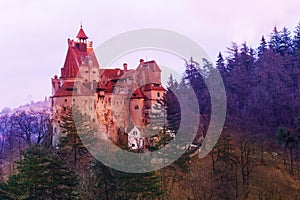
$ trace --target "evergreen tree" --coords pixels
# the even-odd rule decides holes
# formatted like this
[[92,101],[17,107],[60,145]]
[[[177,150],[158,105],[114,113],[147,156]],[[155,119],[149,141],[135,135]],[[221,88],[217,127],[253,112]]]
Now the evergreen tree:
[[290,160],[290,172],[293,173],[293,162],[294,160],[293,155],[293,151],[296,147],[298,144],[298,139],[296,136],[297,132],[289,129],[283,128],[279,128],[277,132],[276,137],[278,143],[281,144],[284,149],[288,149],[289,150]]
[[92,168],[97,181],[96,182],[96,193],[98,199],[118,199],[122,200],[133,199],[158,199],[162,195],[162,191],[160,185],[160,176],[156,172],[138,173],[131,173],[121,172],[114,169],[108,167],[104,165],[98,161],[95,161]]
[[8,196],[13,196],[17,199],[26,199],[30,200],[41,199],[45,200],[49,199],[53,200],[58,199],[75,199],[78,197],[78,193],[76,191],[77,182],[77,178],[73,174],[68,168],[63,161],[59,160],[54,156],[50,150],[45,149],[38,146],[31,146],[23,156],[24,158],[19,162],[18,169],[18,174],[11,176],[7,182],[4,186],[5,191],[9,194],[14,194]]
[[279,51],[282,56],[289,55],[291,55],[293,52],[293,45],[292,40],[290,34],[290,32],[285,26],[282,31],[280,45]]
[[293,40],[293,46],[295,50],[296,51],[300,51],[300,23],[299,23],[296,28],[295,33]]
[[227,71],[225,64],[224,59],[221,52],[219,52],[218,57],[216,62],[216,66],[222,76],[223,77],[224,77]]
[[274,51],[272,52],[279,53],[280,51],[281,37],[281,33],[278,31],[276,26],[275,26],[272,33],[271,32],[271,37],[269,43],[270,50],[271,49]]
[[99,161],[98,160],[94,160],[92,164],[92,172],[95,178],[95,188],[96,198],[99,199],[104,199],[108,200],[115,199],[116,189],[116,182],[115,178],[114,170],[106,166]]
[[267,43],[264,36],[263,35],[261,39],[260,46],[258,48],[258,56],[261,57],[266,50],[267,48]]
[[223,133],[220,138],[218,142],[214,148],[212,152],[213,169],[214,185],[216,192],[217,199],[224,199],[229,200],[234,199],[238,199],[238,190],[237,185],[238,187],[237,172],[238,158],[235,152],[235,148],[232,141],[231,135],[225,134]]
[[87,115],[80,112],[78,108],[74,107],[74,109],[68,108],[62,116],[61,122],[60,126],[63,134],[60,141],[59,147],[61,156],[65,157],[70,166],[74,168],[80,167],[77,165],[88,165],[91,160],[89,159],[90,155],[87,148],[92,148],[93,144],[96,142],[96,138],[94,136],[96,131],[93,127],[92,123],[90,119]]

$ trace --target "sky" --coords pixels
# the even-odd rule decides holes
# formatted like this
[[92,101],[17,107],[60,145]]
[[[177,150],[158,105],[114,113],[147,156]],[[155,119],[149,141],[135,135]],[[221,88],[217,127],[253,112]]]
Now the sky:
[[[228,0],[224,1],[214,0],[206,1],[198,0],[156,0],[146,1],[136,0],[110,1],[97,0],[93,1],[85,0],[66,0],[62,1],[56,0],[47,1],[35,0],[12,0],[10,1],[1,1],[0,12],[0,56],[1,60],[0,87],[1,94],[0,101],[0,110],[5,107],[16,107],[34,101],[43,100],[51,95],[51,77],[59,73],[65,59],[67,47],[67,38],[74,38],[77,33],[82,22],[85,31],[96,47],[112,37],[121,33],[132,30],[144,28],[158,28],[171,30],[183,34],[196,42],[205,50],[212,60],[216,60],[219,51],[226,52],[227,47],[231,46],[232,42],[240,44],[244,42],[256,48],[262,35],[268,36],[276,25],[280,30],[285,26],[293,30],[300,20],[300,0],[253,0],[249,1],[237,0]],[[144,52],[136,56],[136,64],[129,58],[120,58],[130,60],[129,66],[136,67],[141,55],[149,59],[155,59],[155,55],[148,55]],[[170,63],[170,57],[166,56],[165,59],[160,57],[159,64]],[[121,60],[117,64],[125,61]]]

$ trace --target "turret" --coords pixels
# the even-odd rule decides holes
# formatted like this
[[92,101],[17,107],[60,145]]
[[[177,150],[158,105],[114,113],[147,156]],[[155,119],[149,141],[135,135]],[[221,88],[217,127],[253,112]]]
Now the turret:
[[52,80],[52,95],[56,95],[55,94],[60,88],[60,82],[57,75],[55,75],[54,78],[50,79]]
[[81,25],[80,29],[76,37],[78,40],[78,41],[75,46],[76,46],[79,51],[83,52],[87,52],[87,41],[86,41],[88,38],[85,33],[82,27],[82,25]]

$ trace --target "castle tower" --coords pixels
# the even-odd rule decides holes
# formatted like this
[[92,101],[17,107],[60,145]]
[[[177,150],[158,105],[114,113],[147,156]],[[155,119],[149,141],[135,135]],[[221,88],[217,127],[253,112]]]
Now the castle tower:
[[[88,41],[88,38],[81,25],[76,38],[72,39],[68,39],[68,48],[66,56],[63,67],[61,69],[61,73],[59,79],[56,74],[52,80],[52,87],[51,106],[51,117],[53,128],[53,145],[56,145],[58,140],[60,136],[60,124],[61,116],[66,110],[74,105],[82,105],[82,97],[87,96],[91,96],[93,95],[90,90],[93,85],[97,85],[99,78],[99,65],[96,57],[93,50],[92,42]],[[93,102],[87,102],[87,110],[91,110]],[[81,86],[82,82],[89,86],[88,88]]]

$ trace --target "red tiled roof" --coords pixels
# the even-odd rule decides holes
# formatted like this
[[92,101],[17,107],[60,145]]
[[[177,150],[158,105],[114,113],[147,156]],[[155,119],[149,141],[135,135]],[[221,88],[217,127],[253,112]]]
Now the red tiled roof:
[[93,65],[99,67],[99,65],[96,57],[93,50],[89,53],[80,51],[76,46],[72,46],[72,44],[69,44],[69,46],[66,57],[64,65],[62,69],[61,70],[61,78],[76,78],[79,70],[79,66],[87,59],[91,60]]
[[88,38],[85,33],[83,29],[81,28],[83,27],[81,27],[77,35],[77,38],[82,39],[87,39]]
[[61,70],[61,77],[64,78],[76,78],[77,74],[79,70],[79,64],[74,55],[73,49],[70,46],[69,49],[68,49],[65,61],[64,66]]
[[59,90],[55,93],[53,97],[58,97],[75,96],[89,96],[93,95],[93,91],[91,90],[90,90],[82,85],[81,84],[80,90],[75,83],[76,82],[65,82]]
[[164,89],[161,85],[157,86],[154,85],[156,84],[146,84],[144,87],[144,91],[148,91],[152,90],[157,91],[166,91],[166,89]]
[[139,99],[144,98],[144,96],[141,91],[140,88],[136,89],[132,94],[132,95],[130,99]]
[[100,70],[100,73],[101,75],[106,77],[107,79],[112,80],[121,78],[124,73],[124,70],[118,69],[103,69],[105,70]]

